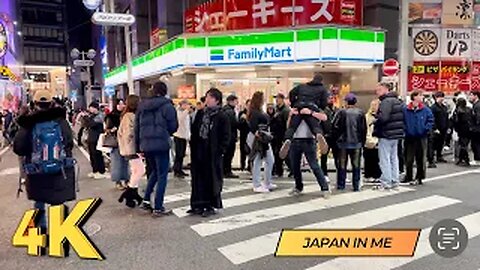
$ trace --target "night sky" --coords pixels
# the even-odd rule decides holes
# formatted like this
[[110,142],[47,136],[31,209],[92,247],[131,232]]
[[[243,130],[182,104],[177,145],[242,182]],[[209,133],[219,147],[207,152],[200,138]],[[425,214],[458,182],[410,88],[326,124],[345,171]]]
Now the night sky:
[[66,1],[67,6],[67,13],[69,34],[69,42],[70,48],[76,47],[81,51],[85,51],[93,47],[92,42],[92,30],[91,32],[92,24],[90,19],[93,12],[85,8],[81,0],[70,0]]

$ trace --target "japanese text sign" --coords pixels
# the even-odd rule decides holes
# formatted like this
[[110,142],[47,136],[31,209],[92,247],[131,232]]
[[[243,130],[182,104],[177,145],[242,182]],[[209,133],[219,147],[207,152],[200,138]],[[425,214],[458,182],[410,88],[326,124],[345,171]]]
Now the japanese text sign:
[[194,33],[235,30],[280,27],[288,27],[298,25],[323,24],[328,23],[350,25],[361,25],[363,5],[361,0],[216,0],[186,11],[185,16],[185,32]]

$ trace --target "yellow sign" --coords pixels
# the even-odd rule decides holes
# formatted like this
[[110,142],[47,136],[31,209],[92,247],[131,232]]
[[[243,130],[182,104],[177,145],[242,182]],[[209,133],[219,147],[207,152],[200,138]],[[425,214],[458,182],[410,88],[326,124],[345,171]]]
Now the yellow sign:
[[275,254],[275,256],[374,256],[413,256],[420,233],[420,229],[396,230],[381,229],[379,230],[283,230],[280,237]]
[[21,247],[26,246],[28,255],[39,256],[43,254],[48,243],[50,257],[64,257],[68,256],[69,247],[67,241],[74,249],[80,258],[85,259],[90,259],[103,260],[104,256],[82,230],[81,228],[99,205],[102,199],[97,199],[88,199],[78,202],[71,212],[65,219],[67,212],[65,205],[53,206],[49,207],[48,226],[48,234],[41,232],[34,222],[39,213],[39,209],[26,211],[12,239],[12,244],[16,247]]

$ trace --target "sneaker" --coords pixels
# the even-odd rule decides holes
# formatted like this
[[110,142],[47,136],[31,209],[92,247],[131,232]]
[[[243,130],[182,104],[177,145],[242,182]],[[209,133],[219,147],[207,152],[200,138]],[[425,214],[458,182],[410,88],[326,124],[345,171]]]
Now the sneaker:
[[146,201],[143,201],[141,205],[140,204],[140,209],[146,211],[151,212],[153,211],[153,207],[152,209],[150,202]]
[[386,187],[382,185],[379,185],[375,186],[372,188],[373,190],[382,191],[388,191],[392,190],[388,187]]
[[474,160],[470,162],[470,165],[473,166],[478,166],[479,165],[478,161]]
[[267,193],[271,191],[267,188],[263,186],[258,186],[260,187],[254,187],[253,190],[255,193]]
[[325,176],[325,179],[328,184],[330,183],[330,178],[327,176]]
[[437,163],[448,163],[446,159],[442,158],[438,158],[440,159],[437,159]]
[[391,190],[396,191],[400,191],[400,189],[398,185],[397,186],[393,186],[391,189]]
[[279,156],[281,159],[285,159],[288,155],[290,146],[291,145],[291,141],[290,140],[286,140],[283,144],[279,152]]
[[289,195],[292,196],[298,196],[302,194],[302,191],[299,190],[295,188],[293,188],[292,191],[289,192]]
[[434,163],[429,163],[428,168],[437,168],[437,165]]
[[106,175],[104,174],[99,173],[95,173],[95,176],[94,174],[93,178],[98,180],[99,179],[105,179],[106,177]]
[[118,190],[124,190],[126,189],[125,185],[121,182],[117,182],[115,185],[115,188]]
[[267,186],[266,185],[266,190],[267,188],[270,192],[271,191],[275,190],[279,187],[275,184],[272,183],[270,184]]
[[346,178],[345,182],[346,180],[346,183],[352,183],[352,180],[348,178]]
[[329,190],[325,190],[327,191],[321,191],[321,196],[326,199],[329,199],[331,195],[331,191]]
[[323,135],[319,133],[316,137],[318,142],[320,151],[322,155],[326,154],[328,152],[329,148],[329,147]]
[[91,172],[87,174],[87,177],[92,178],[94,178],[95,174],[96,173]]
[[168,209],[164,208],[159,210],[155,209],[152,212],[152,217],[156,218],[157,217],[162,217],[170,215],[174,212],[170,209]]

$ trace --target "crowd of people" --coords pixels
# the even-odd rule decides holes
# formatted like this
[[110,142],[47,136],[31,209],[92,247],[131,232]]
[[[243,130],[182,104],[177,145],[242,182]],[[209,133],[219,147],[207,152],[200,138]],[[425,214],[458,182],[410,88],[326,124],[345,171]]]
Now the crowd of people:
[[[266,104],[265,93],[258,91],[243,104],[239,104],[239,97],[232,95],[225,97],[219,89],[211,88],[194,106],[187,99],[175,104],[167,96],[167,85],[162,82],[154,83],[146,99],[132,94],[124,100],[118,100],[110,112],[104,110],[98,102],[92,102],[85,111],[74,117],[68,114],[64,104],[55,102],[49,91],[40,90],[36,92],[32,105],[15,116],[3,112],[3,135],[8,143],[13,142],[15,153],[20,156],[21,167],[25,175],[28,198],[35,201],[35,207],[43,210],[46,204],[59,204],[75,199],[75,162],[72,155],[73,142],[72,125],[80,125],[77,137],[79,145],[85,147],[89,154],[91,170],[87,177],[98,179],[111,178],[116,188],[123,191],[118,202],[125,202],[128,207],[138,207],[158,218],[172,213],[163,205],[169,172],[176,178],[191,176],[191,208],[187,213],[207,217],[223,207],[221,195],[225,178],[238,178],[232,165],[238,147],[241,170],[251,173],[253,193],[268,193],[276,190],[275,177],[284,177],[286,171],[294,180],[294,186],[289,195],[298,196],[303,192],[302,164],[306,161],[318,184],[322,197],[329,198],[332,188],[342,191],[347,188],[349,163],[353,192],[361,192],[364,181],[375,183],[374,189],[389,191],[398,189],[400,182],[421,185],[427,176],[427,168],[435,168],[437,163],[447,162],[444,149],[453,149],[454,159],[458,166],[471,166],[480,162],[480,92],[472,92],[468,98],[461,93],[455,94],[453,107],[447,106],[443,92],[434,93],[434,104],[427,105],[422,91],[411,91],[408,102],[402,101],[389,84],[379,83],[375,89],[376,97],[366,112],[359,108],[357,96],[352,93],[345,95],[342,108],[335,107],[334,98],[323,85],[321,74],[317,74],[310,83],[298,85],[286,95],[280,93],[275,96],[275,104]],[[143,193],[138,188],[145,173],[148,179]],[[328,176],[332,170],[337,172],[335,184]],[[330,156],[334,161],[334,168],[327,168]],[[17,131],[10,133],[12,122],[18,126]],[[188,148],[191,162],[184,165]],[[109,156],[109,167],[105,161],[105,153]],[[470,158],[470,143],[473,154],[473,162]]]

